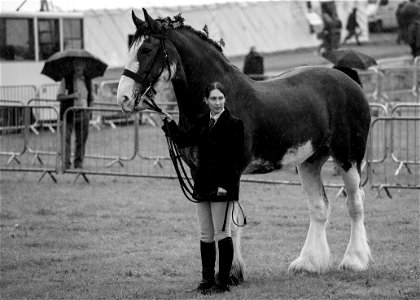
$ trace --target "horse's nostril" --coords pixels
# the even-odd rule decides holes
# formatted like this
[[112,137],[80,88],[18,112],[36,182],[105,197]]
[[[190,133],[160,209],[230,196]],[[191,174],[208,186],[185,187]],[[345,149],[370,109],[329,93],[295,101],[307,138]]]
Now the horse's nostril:
[[127,96],[123,96],[121,100],[122,105],[123,104],[129,101],[129,98]]

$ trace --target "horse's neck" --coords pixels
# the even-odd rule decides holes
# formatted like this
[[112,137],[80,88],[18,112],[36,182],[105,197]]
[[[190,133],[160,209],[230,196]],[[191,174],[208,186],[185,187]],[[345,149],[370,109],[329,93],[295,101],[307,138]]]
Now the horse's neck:
[[[186,44],[185,39],[180,42],[174,41],[180,57],[182,70],[180,70],[181,74],[173,83],[180,111],[187,119],[188,123],[193,122],[196,116],[206,111],[206,107],[203,101],[205,87],[212,81],[223,81],[235,72],[229,61],[212,45],[195,34],[189,32],[184,35],[191,40]],[[228,86],[229,90],[232,87]]]

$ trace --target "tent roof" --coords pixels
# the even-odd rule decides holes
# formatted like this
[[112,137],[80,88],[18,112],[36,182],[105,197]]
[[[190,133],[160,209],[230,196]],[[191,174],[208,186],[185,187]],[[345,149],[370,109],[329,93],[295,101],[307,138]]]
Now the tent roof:
[[[304,3],[292,1],[279,2],[272,1],[270,2],[253,2],[216,4],[196,6],[162,8],[156,7],[146,8],[152,18],[171,16],[181,13],[185,19],[185,23],[198,30],[202,30],[204,26],[208,25],[209,37],[218,42],[222,37],[225,42],[224,52],[226,56],[234,56],[246,54],[251,46],[256,46],[257,50],[263,52],[268,52],[314,46],[319,42],[309,31],[309,24],[305,16]],[[131,9],[117,9],[113,10],[89,10],[85,12],[85,32],[86,48],[105,60],[115,66],[122,65],[128,49],[128,34],[134,34],[135,29],[131,17]],[[143,18],[143,13],[141,9],[133,8],[138,17]]]
[[[246,55],[251,46],[255,46],[259,52],[268,53],[307,47],[316,47],[320,42],[310,30],[310,20],[308,20],[308,11],[305,1],[294,1],[239,2],[233,2],[195,6],[163,7],[150,7],[146,9],[152,18],[172,16],[182,13],[186,24],[197,30],[202,30],[206,24],[208,28],[209,37],[218,42],[222,37],[225,42],[224,52],[227,57]],[[131,11],[134,10],[137,16],[143,19],[143,13],[141,8],[131,8],[133,9],[94,10],[85,11],[85,36],[86,44],[85,48],[106,61],[109,66],[122,66],[128,49],[128,35],[135,33],[135,28],[132,22]]]

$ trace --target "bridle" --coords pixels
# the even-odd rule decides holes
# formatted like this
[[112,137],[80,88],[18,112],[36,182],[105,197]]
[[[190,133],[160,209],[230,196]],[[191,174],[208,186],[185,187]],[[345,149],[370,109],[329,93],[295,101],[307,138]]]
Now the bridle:
[[[148,108],[158,113],[162,113],[162,109],[158,107],[154,100],[154,96],[156,95],[156,91],[154,90],[153,86],[158,80],[165,68],[164,66],[166,65],[168,69],[169,73],[169,79],[171,76],[171,72],[168,54],[165,44],[165,36],[161,34],[150,34],[149,36],[157,38],[160,40],[160,45],[157,51],[152,64],[145,74],[144,78],[139,74],[127,69],[124,69],[122,75],[129,77],[142,86],[147,86],[146,90],[141,96],[137,96],[134,102],[134,109],[132,110],[137,110],[138,105],[142,102],[146,104]],[[160,71],[157,75],[153,76],[152,70],[157,60],[158,55],[160,51],[162,51],[165,63],[162,66]]]

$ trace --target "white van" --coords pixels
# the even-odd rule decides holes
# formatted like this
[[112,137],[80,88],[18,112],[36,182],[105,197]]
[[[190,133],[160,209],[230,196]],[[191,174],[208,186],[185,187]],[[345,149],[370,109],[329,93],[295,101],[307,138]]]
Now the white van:
[[396,16],[396,12],[399,4],[403,2],[403,0],[368,0],[367,12],[369,27],[370,30],[376,32],[380,32],[386,29],[393,29],[398,27]]

